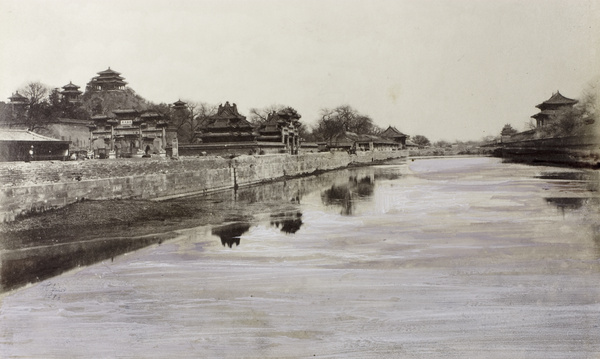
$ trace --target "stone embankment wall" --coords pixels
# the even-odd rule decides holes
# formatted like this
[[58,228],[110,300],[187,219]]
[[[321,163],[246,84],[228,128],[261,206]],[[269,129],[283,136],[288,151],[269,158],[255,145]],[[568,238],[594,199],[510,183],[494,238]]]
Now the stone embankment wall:
[[344,152],[330,153],[311,153],[294,156],[285,155],[241,156],[230,159],[219,157],[181,157],[177,159],[134,159],[71,161],[12,162],[0,163],[0,221],[12,221],[19,215],[61,207],[85,199],[95,200],[136,198],[149,199],[163,199],[185,195],[189,195],[253,184],[289,176],[298,176],[345,167],[351,164],[366,164],[375,161],[406,157],[406,151],[382,151],[380,152],[367,152],[351,155]]
[[550,163],[575,167],[600,168],[600,144],[599,137],[595,135],[588,136],[568,137],[546,139],[526,140],[503,143],[501,147],[497,150],[498,155],[504,158],[520,162],[539,163]]

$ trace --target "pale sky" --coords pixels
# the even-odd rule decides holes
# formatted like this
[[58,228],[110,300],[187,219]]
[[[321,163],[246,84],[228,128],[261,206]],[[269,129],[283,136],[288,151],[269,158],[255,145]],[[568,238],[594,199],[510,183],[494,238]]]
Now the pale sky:
[[172,103],[179,99],[217,104],[227,101],[237,104],[240,112],[247,115],[250,108],[280,104],[294,107],[307,125],[314,125],[321,109],[347,104],[370,116],[383,128],[392,125],[410,135],[424,134],[431,140],[478,140],[487,135],[497,135],[507,122],[522,131],[537,110],[534,106],[547,99],[557,90],[567,97],[577,98],[592,80],[600,78],[600,0],[298,0],[221,0],[217,1],[151,0],[0,0],[0,101],[7,101],[14,91],[32,81],[39,81],[53,87],[61,87],[70,81],[82,87],[98,72],[110,67],[121,73],[132,89],[149,101]]

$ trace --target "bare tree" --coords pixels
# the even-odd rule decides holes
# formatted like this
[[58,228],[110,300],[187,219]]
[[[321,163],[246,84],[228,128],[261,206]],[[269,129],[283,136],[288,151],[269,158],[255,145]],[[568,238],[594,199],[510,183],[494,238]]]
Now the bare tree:
[[256,126],[264,123],[267,121],[268,117],[271,113],[280,111],[287,108],[288,106],[278,104],[274,104],[261,108],[251,108],[249,111],[248,121],[254,126]]
[[321,110],[321,118],[313,129],[313,133],[318,136],[320,140],[329,141],[338,134],[343,131],[353,132],[359,134],[377,134],[381,132],[380,128],[374,124],[373,120],[367,115],[363,115],[349,105],[343,105],[333,109],[325,108]]
[[199,131],[206,120],[217,112],[217,106],[208,104],[203,102],[199,102],[187,101],[185,107],[176,109],[171,108],[169,112],[169,117],[173,126],[175,126],[178,136],[179,141],[182,143],[193,143],[197,141]]
[[51,112],[48,96],[50,92],[50,87],[39,82],[31,82],[19,90],[28,100],[28,109],[25,118],[26,125],[30,131],[32,131],[38,128],[43,128],[50,119],[51,115],[50,110]]

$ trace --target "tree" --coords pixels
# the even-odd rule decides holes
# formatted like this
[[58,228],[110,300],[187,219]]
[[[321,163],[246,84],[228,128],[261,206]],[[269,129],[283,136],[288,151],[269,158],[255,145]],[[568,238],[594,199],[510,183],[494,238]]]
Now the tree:
[[313,134],[320,140],[329,141],[338,134],[344,131],[353,132],[359,134],[376,134],[381,132],[381,129],[374,124],[372,119],[368,116],[360,113],[349,105],[344,105],[331,109],[325,108],[321,110],[321,118],[313,129]]
[[433,144],[435,146],[433,147],[444,148],[448,148],[452,147],[452,144],[450,142],[443,140],[439,140],[441,141],[438,141]]
[[48,86],[38,82],[29,82],[26,86],[19,90],[28,100],[28,109],[24,118],[25,124],[30,131],[44,127],[46,123],[50,121],[50,105],[48,95],[50,91]]
[[197,141],[198,133],[204,121],[217,112],[218,106],[200,102],[187,101],[185,108],[173,109],[164,104],[159,105],[154,107],[154,110],[171,120],[171,123],[175,126],[178,138],[181,143],[193,143]]
[[248,121],[254,126],[260,125],[266,122],[268,117],[271,113],[286,109],[291,107],[278,104],[274,104],[263,108],[251,108],[249,111]]
[[501,136],[511,136],[517,133],[519,132],[511,126],[513,125],[507,124],[506,124],[501,131]]
[[431,144],[429,139],[422,135],[416,135],[412,137],[412,142],[414,143],[420,147],[426,147],[431,145],[429,144]]

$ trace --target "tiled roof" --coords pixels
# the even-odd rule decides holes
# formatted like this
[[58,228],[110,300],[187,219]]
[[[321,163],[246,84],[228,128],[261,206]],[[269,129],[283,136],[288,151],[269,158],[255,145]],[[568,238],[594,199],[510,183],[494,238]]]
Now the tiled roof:
[[0,129],[0,141],[25,141],[46,142],[50,141],[55,142],[69,142],[67,141],[62,141],[52,138],[40,135],[36,133],[27,130],[7,129]]
[[97,73],[97,74],[102,75],[117,75],[117,76],[121,74],[122,73],[117,72],[113,70],[112,70],[109,66],[108,69]]
[[394,127],[393,126],[389,126],[381,135],[383,137],[406,137],[408,136],[404,134],[398,130]]
[[76,90],[81,87],[74,84],[73,85],[71,81],[70,83],[62,87],[62,88],[66,90],[70,89],[72,90]]
[[542,108],[549,105],[551,106],[554,105],[573,105],[577,103],[579,101],[572,99],[568,98],[564,96],[558,91],[552,95],[549,99],[538,105],[535,107]]

